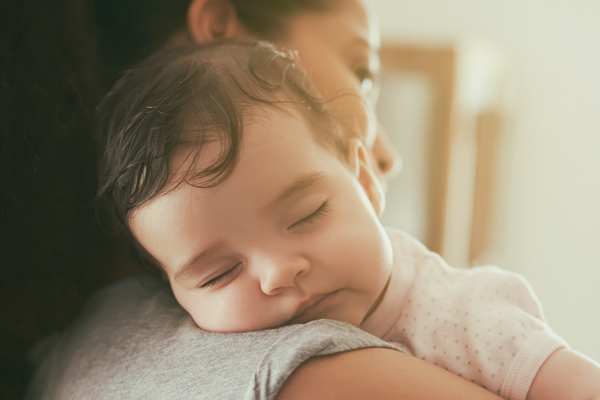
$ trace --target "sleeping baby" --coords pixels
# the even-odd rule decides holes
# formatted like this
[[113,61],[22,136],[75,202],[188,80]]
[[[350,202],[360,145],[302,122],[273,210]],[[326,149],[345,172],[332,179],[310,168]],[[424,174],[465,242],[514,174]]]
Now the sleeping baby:
[[358,129],[331,115],[326,104],[291,57],[263,42],[224,40],[201,46],[181,47],[160,52],[126,73],[98,107],[98,129],[101,145],[99,206],[112,225],[127,229],[144,259],[159,269],[169,281],[175,297],[201,329],[217,332],[238,332],[266,329],[324,318],[347,322],[398,346],[410,354],[448,370],[507,399],[600,398],[600,369],[596,363],[575,352],[546,325],[539,302],[523,277],[492,267],[454,269],[408,234],[383,227],[377,218],[385,206],[382,189]]

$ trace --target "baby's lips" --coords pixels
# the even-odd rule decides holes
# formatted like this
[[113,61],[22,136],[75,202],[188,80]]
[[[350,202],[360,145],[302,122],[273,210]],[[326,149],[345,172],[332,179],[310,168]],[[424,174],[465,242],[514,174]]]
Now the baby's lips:
[[314,295],[305,300],[300,303],[292,319],[287,323],[290,324],[307,322],[312,319],[311,317],[321,312],[325,308],[329,305],[329,304],[334,298],[337,291],[334,292]]

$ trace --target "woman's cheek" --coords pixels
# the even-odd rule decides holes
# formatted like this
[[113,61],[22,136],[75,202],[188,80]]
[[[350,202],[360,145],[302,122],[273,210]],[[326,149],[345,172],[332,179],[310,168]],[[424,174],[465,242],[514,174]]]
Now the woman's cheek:
[[377,130],[377,121],[370,102],[363,99],[356,90],[352,89],[343,91],[344,95],[331,101],[329,104],[333,114],[341,124],[344,131],[348,137],[357,137],[361,139],[370,150],[373,146]]

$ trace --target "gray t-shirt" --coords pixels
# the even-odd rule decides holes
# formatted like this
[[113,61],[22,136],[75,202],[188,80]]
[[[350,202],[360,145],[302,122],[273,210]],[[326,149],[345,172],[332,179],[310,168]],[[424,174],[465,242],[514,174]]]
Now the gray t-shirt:
[[202,331],[176,302],[167,284],[152,276],[137,276],[120,281],[101,291],[92,298],[79,318],[63,333],[39,345],[32,353],[39,363],[27,395],[28,400],[51,399],[273,399],[293,370],[310,357],[369,347],[395,347],[351,325],[331,320],[318,320],[305,324],[255,332],[223,334]]

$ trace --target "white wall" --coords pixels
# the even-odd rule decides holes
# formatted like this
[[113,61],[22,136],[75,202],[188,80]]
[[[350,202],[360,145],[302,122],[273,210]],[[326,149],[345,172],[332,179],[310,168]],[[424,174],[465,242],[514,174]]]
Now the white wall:
[[498,225],[499,238],[494,244],[496,256],[494,262],[507,269],[521,273],[528,278],[544,305],[546,316],[551,326],[577,349],[600,361],[600,22],[600,0],[557,0],[552,2],[537,0],[369,0],[380,20],[384,40],[417,41],[427,43],[446,43],[466,37],[480,38],[502,49],[512,60],[517,90],[516,108],[506,154],[500,167],[506,183],[498,193],[499,202],[504,205],[502,226]]

